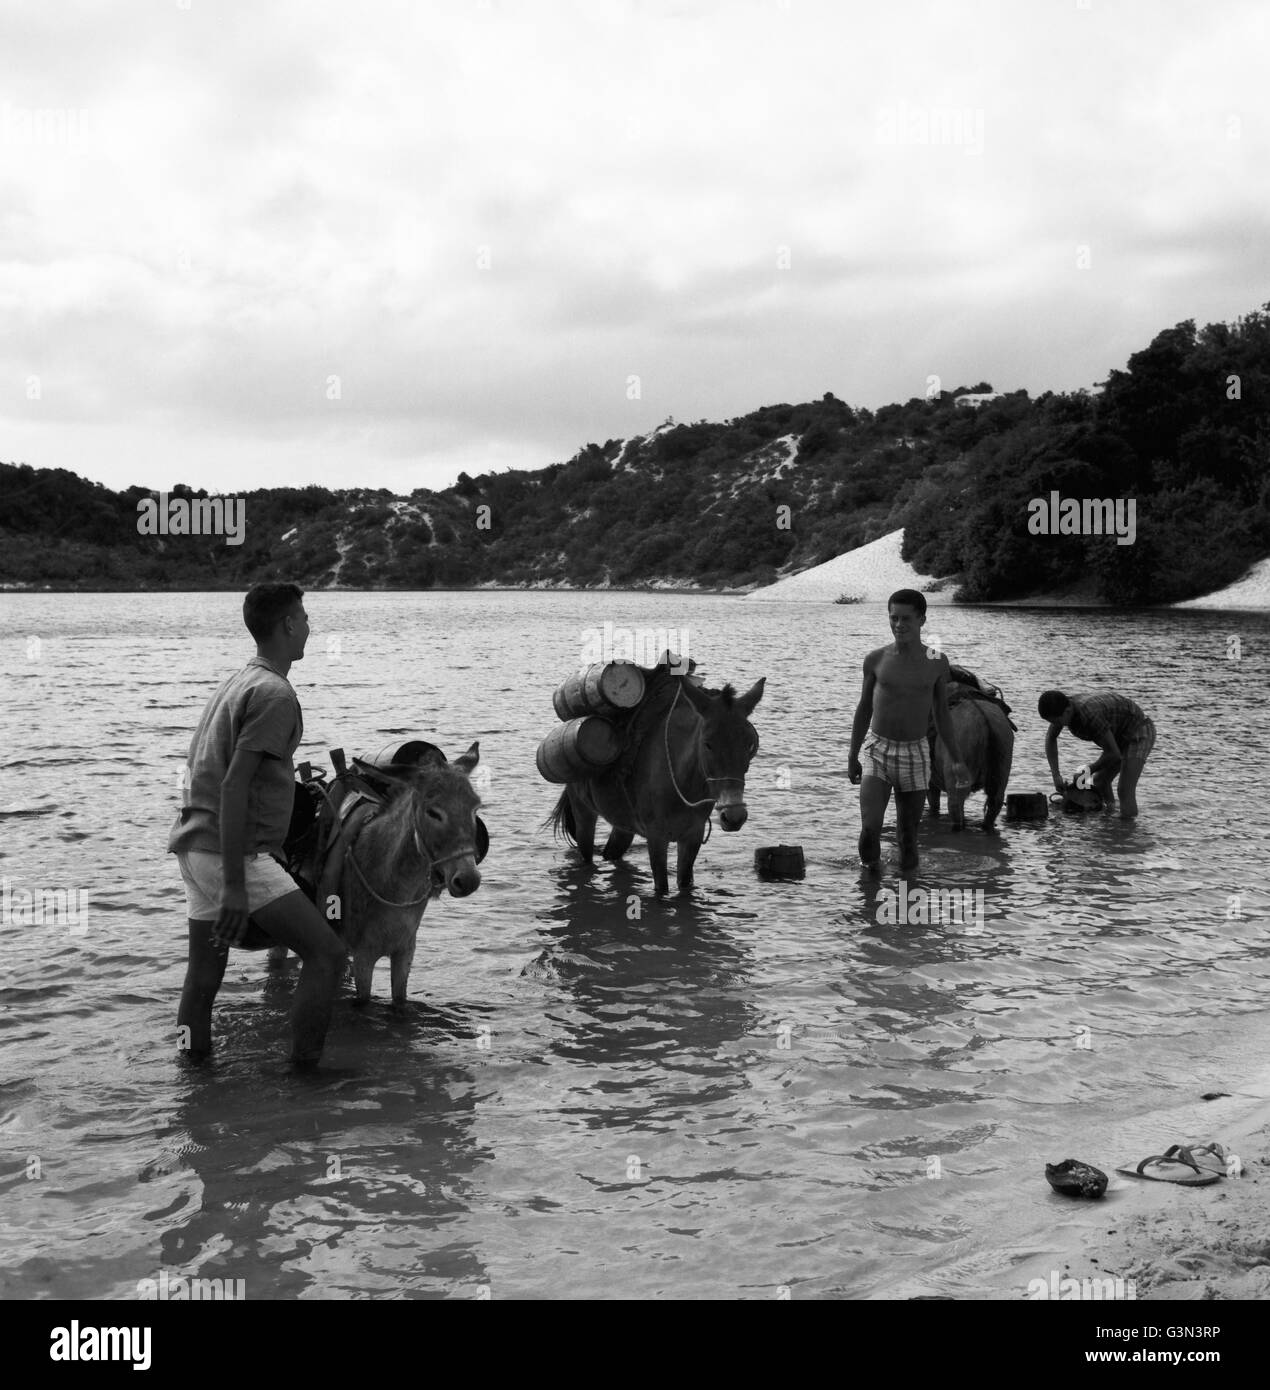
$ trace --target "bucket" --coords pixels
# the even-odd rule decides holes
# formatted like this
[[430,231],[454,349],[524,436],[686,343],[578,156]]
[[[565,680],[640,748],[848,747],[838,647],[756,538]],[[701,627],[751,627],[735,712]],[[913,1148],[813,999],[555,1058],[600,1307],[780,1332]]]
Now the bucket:
[[1066,781],[1063,793],[1054,792],[1049,798],[1052,803],[1061,803],[1061,808],[1064,813],[1078,814],[1101,811],[1103,807],[1102,797],[1098,791],[1091,787],[1081,787],[1073,780]]
[[1005,821],[1036,820],[1048,819],[1048,803],[1045,794],[1041,792],[1007,794],[1005,804]]
[[781,844],[776,846],[763,847],[756,849],[754,862],[756,871],[760,877],[768,879],[802,879],[805,875],[805,861],[802,847],[798,845],[789,846]]
[[565,721],[590,714],[605,715],[632,708],[640,703],[646,689],[643,670],[631,661],[619,660],[605,663],[595,663],[577,672],[560,685],[553,695],[553,706],[558,717]]
[[555,728],[538,746],[536,760],[540,775],[549,782],[564,783],[586,778],[614,762],[621,752],[621,740],[615,727],[603,718],[591,716],[573,719]]

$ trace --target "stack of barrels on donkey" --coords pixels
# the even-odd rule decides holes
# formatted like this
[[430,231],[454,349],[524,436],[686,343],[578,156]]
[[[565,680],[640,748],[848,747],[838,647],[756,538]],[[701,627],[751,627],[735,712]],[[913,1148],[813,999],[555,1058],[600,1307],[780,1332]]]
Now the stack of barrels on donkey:
[[602,817],[612,828],[601,854],[608,860],[620,859],[638,833],[646,838],[655,891],[660,894],[669,891],[667,855],[670,842],[677,845],[676,880],[681,892],[692,886],[694,864],[712,811],[717,809],[723,831],[738,831],[746,820],[745,777],[758,746],[758,734],[748,719],[764,693],[765,677],[740,696],[731,685],[712,691],[691,673],[696,664],[668,654],[651,670],[621,662],[601,663],[578,674],[558,690],[554,701],[559,717],[577,716],[542,743],[537,761],[544,778],[566,784],[548,822],[590,861],[594,855],[596,821]]
[[938,738],[932,721],[929,733],[933,764],[927,802],[932,816],[939,817],[941,792],[947,792],[952,829],[960,831],[965,827],[964,805],[969,792],[984,790],[985,800],[982,828],[991,831],[1002,808],[1012,763],[1015,726],[1009,717],[1011,707],[1004,703],[999,689],[984,682],[966,669],[952,665],[947,694],[950,716],[964,763],[973,775],[971,785],[958,787],[952,774],[951,760],[943,742]]

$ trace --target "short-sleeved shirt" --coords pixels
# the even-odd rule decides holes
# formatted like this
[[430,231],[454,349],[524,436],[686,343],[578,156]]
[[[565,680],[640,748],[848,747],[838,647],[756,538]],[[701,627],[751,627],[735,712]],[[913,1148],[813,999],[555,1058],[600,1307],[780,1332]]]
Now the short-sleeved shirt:
[[1132,699],[1114,692],[1070,696],[1075,712],[1068,728],[1073,735],[1084,740],[1097,742],[1109,732],[1121,748],[1143,734],[1146,717],[1143,711]]
[[290,825],[294,794],[293,756],[303,736],[302,712],[294,690],[285,676],[264,658],[257,656],[236,674],[225,681],[209,700],[189,747],[187,783],[183,792],[183,807],[169,837],[168,850],[174,854],[196,849],[220,854],[220,790],[235,752],[241,749],[264,754],[249,786],[244,853],[281,851]]

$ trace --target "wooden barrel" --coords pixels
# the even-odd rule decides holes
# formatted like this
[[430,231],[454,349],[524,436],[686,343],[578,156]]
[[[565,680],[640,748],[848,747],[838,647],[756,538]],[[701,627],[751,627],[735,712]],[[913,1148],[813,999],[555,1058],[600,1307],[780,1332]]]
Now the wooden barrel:
[[757,848],[755,852],[755,870],[762,878],[801,879],[805,876],[805,861],[802,847],[798,845],[789,846],[781,845]]
[[564,783],[588,777],[612,763],[621,752],[621,740],[615,727],[603,718],[589,716],[573,719],[555,728],[538,746],[536,760],[540,775],[549,782]]
[[553,705],[558,718],[566,721],[590,714],[601,715],[610,714],[637,706],[644,695],[645,681],[643,670],[631,661],[620,660],[592,664],[569,677],[553,694]]
[[1040,792],[1007,794],[1005,805],[1005,818],[1008,821],[1048,819],[1048,804],[1045,794]]

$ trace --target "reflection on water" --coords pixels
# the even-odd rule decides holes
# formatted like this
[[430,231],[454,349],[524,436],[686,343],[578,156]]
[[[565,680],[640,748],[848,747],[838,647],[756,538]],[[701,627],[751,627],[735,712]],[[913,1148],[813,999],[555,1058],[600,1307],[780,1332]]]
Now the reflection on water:
[[[1266,760],[1267,617],[1244,615],[936,609],[928,626],[952,657],[1002,686],[1019,723],[1012,790],[1049,787],[1035,694],[1046,687],[1125,689],[1155,718],[1160,737],[1140,787],[1141,820],[1070,817],[953,834],[945,820],[923,826],[922,864],[907,890],[970,893],[982,921],[900,921],[880,910],[899,879],[891,824],[880,878],[863,873],[853,855],[858,819],[844,764],[863,655],[888,637],[881,607],[776,605],[665,595],[314,595],[310,655],[294,669],[311,760],[422,733],[452,752],[480,739],[492,848],[479,894],[433,904],[422,928],[407,1012],[339,1005],[324,1077],[295,1079],[283,1065],[295,968],[268,970],[263,955],[235,954],[217,1009],[217,1060],[193,1071],[173,1061],[174,1010],[183,972],[183,892],[164,847],[188,736],[207,693],[246,656],[234,595],[10,596],[4,612],[12,720],[0,798],[0,873],[13,885],[88,889],[89,930],[4,925],[0,1178],[8,1219],[2,1291],[10,1296],[128,1296],[158,1272],[245,1280],[247,1297],[774,1296],[868,1295],[956,1258],[948,1289],[973,1293],[975,1263],[1010,1236],[998,1199],[1033,1210],[1018,1173],[1062,1155],[1075,1129],[1213,1086],[1220,1030],[1264,1008],[1268,969],[1264,870],[1270,834],[1246,782]],[[655,899],[641,843],[623,864],[584,868],[540,827],[556,793],[536,777],[533,748],[553,722],[550,690],[577,663],[582,629],[602,623],[690,628],[693,653],[712,682],[767,679],[745,831],[706,843],[693,896]],[[801,883],[761,882],[751,868],[757,845],[802,843],[809,871]],[[1065,769],[1087,761],[1086,747],[1062,738]],[[1229,634],[1241,636],[1242,660],[1226,660]]]

